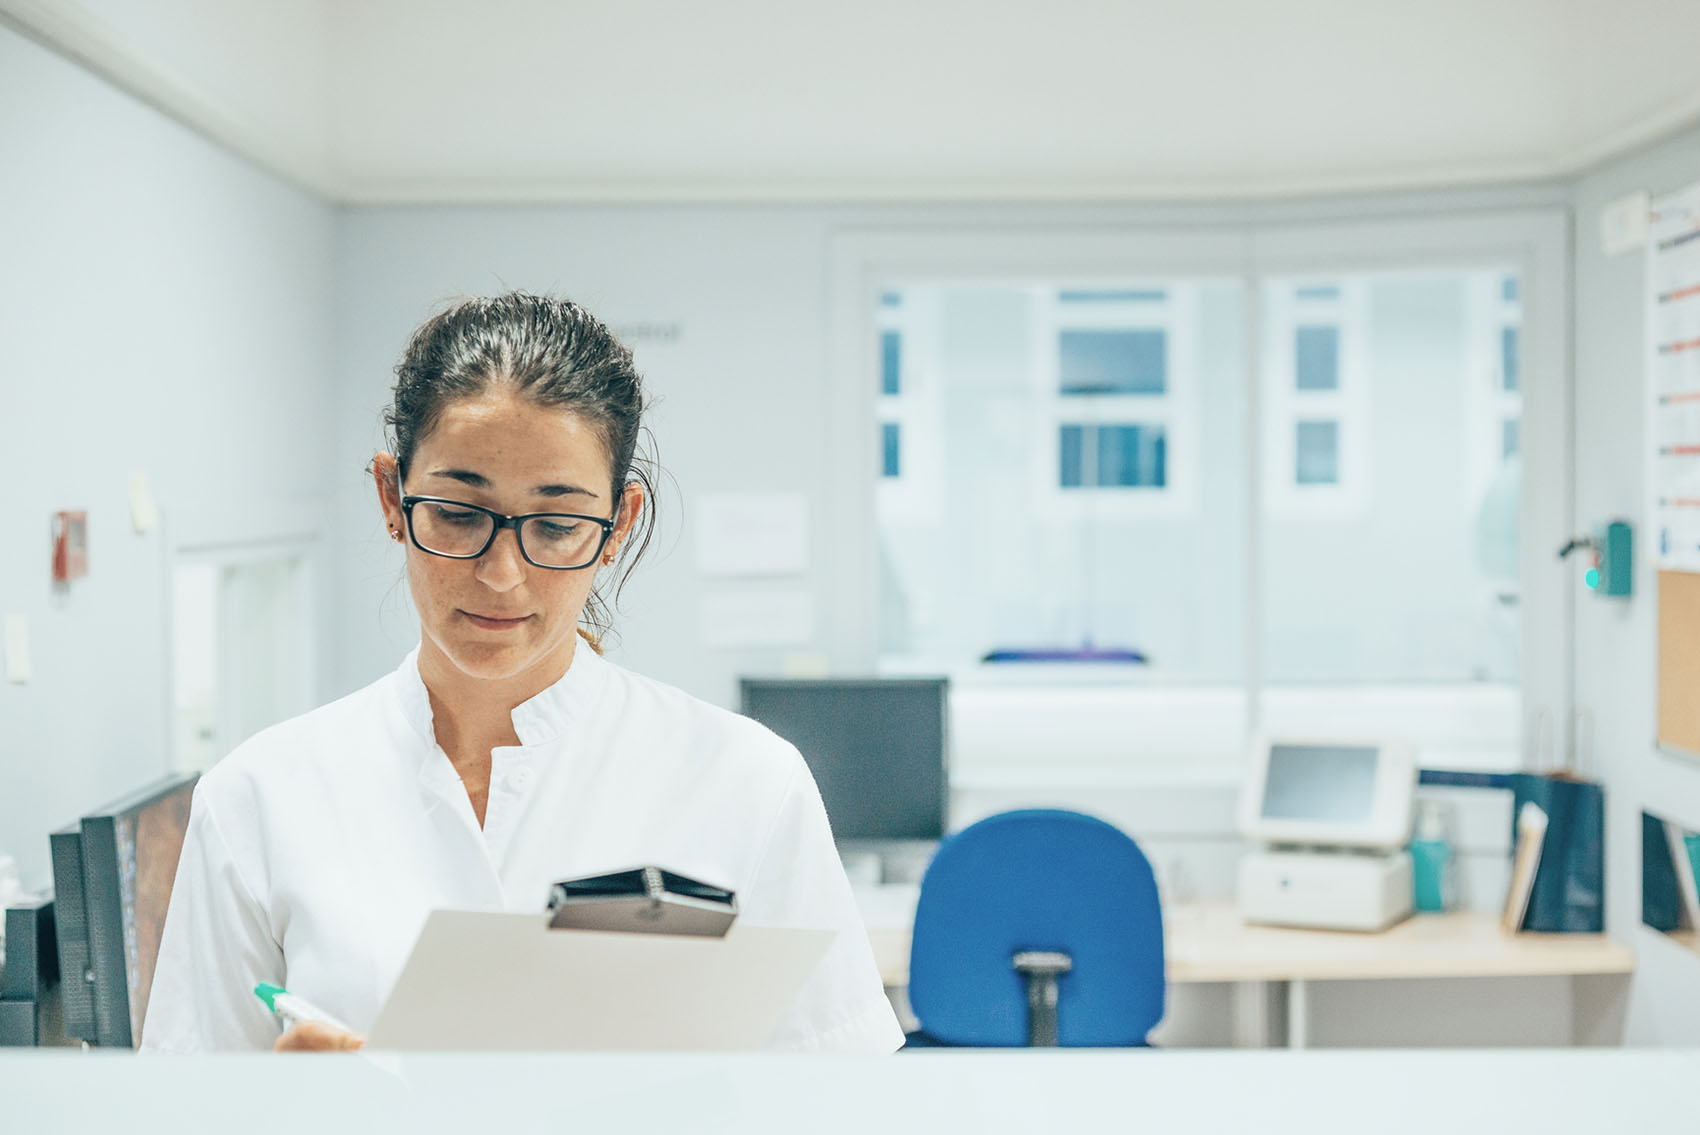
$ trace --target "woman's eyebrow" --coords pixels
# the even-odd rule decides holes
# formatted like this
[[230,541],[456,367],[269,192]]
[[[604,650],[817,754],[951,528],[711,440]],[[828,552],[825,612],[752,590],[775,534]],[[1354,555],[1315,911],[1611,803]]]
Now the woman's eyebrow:
[[[493,487],[489,479],[474,471],[459,469],[443,469],[430,472],[427,476],[447,478],[475,488],[488,489]],[[595,499],[599,499],[599,494],[587,489],[573,485],[557,483],[538,486],[531,491],[534,496],[557,497],[580,495]]]
[[598,498],[599,494],[577,486],[561,484],[539,486],[533,490],[533,495],[556,497],[574,495],[582,495],[594,499]]
[[489,480],[480,474],[469,470],[451,469],[444,469],[431,471],[427,476],[447,478],[477,488],[490,488],[491,484]]

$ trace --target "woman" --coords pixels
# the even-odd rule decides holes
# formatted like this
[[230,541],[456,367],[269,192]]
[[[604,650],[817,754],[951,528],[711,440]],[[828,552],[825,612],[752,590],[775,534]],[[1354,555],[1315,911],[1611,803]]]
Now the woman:
[[[901,1044],[814,784],[795,749],[760,726],[606,662],[581,618],[599,626],[598,575],[647,541],[646,476],[634,460],[643,398],[630,355],[595,318],[570,302],[512,294],[459,304],[418,329],[397,369],[390,453],[379,453],[371,467],[388,534],[405,548],[408,583],[421,621],[421,644],[394,673],[344,699],[267,730],[242,745],[200,781],[161,944],[141,1045],[156,1050],[358,1047],[395,982],[427,914],[435,908],[542,911],[553,881],[652,864],[736,890],[745,923],[836,929],[835,942],[789,1007],[770,1044],[783,1048],[891,1051]],[[261,981],[283,985],[352,1026],[353,1034],[303,1023],[284,1033],[252,990]]]

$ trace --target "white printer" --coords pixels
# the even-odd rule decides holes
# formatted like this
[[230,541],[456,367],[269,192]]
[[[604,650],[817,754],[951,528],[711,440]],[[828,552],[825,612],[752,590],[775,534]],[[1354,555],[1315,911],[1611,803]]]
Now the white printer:
[[1258,744],[1241,800],[1241,832],[1264,845],[1241,860],[1237,902],[1244,921],[1286,926],[1366,931],[1381,930],[1408,917],[1412,909],[1412,865],[1409,853],[1416,774],[1414,754],[1406,744],[1382,741],[1270,739]]

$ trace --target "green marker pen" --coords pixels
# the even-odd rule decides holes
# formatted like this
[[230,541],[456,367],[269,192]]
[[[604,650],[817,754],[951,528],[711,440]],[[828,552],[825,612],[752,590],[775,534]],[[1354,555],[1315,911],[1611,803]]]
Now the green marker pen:
[[286,1027],[308,1021],[320,1023],[345,1032],[354,1032],[351,1028],[336,1018],[305,1000],[274,984],[262,982],[255,987],[254,992],[268,1007],[272,1012],[284,1020]]

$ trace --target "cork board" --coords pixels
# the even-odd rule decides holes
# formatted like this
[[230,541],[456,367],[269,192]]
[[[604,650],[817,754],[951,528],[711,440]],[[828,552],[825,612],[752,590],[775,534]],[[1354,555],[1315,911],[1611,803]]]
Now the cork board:
[[1660,570],[1658,578],[1659,643],[1658,650],[1658,742],[1700,755],[1700,573]]

